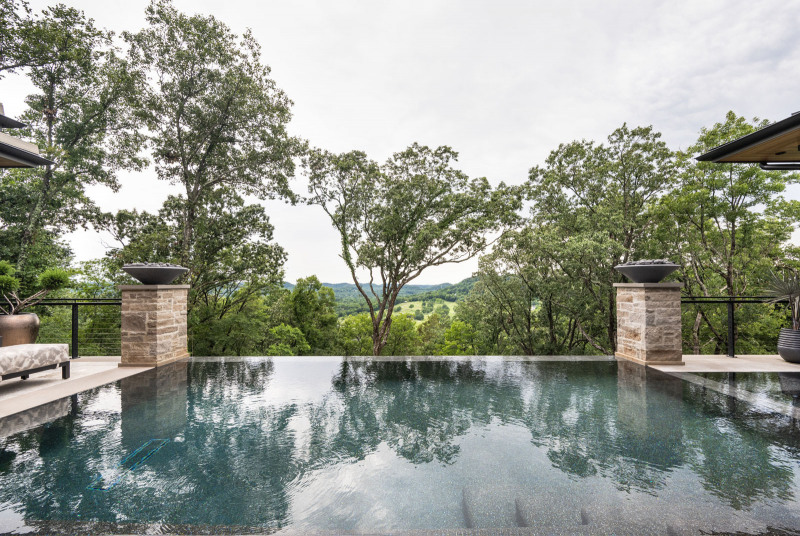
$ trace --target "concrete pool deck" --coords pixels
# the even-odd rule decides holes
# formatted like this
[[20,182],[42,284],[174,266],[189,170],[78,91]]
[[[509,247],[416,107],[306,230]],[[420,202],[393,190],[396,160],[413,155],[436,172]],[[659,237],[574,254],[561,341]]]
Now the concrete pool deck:
[[780,356],[776,355],[737,355],[735,359],[724,355],[683,355],[684,365],[651,365],[652,368],[665,372],[677,372],[681,373],[694,372],[800,372],[800,364],[786,362]]
[[101,386],[150,369],[152,367],[119,367],[120,356],[102,356],[100,357],[82,357],[70,361],[70,379],[62,380],[60,369],[32,374],[27,380],[13,379],[0,381],[0,418],[4,417],[76,394],[86,390]]

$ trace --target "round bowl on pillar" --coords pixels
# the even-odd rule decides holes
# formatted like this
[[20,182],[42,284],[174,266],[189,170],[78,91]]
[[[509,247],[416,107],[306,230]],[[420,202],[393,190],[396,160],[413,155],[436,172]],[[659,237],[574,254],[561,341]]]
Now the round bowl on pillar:
[[613,267],[625,276],[633,283],[659,283],[667,276],[679,268],[681,266],[668,260],[662,259],[649,260],[631,261]]
[[148,285],[166,285],[171,283],[176,279],[189,271],[189,269],[178,265],[166,263],[132,263],[123,265],[122,269],[143,284]]

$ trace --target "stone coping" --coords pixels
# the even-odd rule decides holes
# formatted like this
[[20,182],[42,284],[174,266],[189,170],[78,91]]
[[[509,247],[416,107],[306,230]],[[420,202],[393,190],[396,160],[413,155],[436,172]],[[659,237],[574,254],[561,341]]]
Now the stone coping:
[[440,361],[463,362],[478,360],[502,362],[584,362],[615,361],[615,357],[602,355],[597,356],[499,356],[476,355],[478,356],[194,356],[189,359],[190,362],[242,362],[258,360],[269,360],[274,358],[299,362],[305,362],[343,360],[354,362],[400,362],[404,361],[419,362],[436,362]]
[[168,290],[185,289],[189,289],[192,287],[189,285],[175,285],[171,284],[161,285],[152,285],[139,284],[135,285],[119,285],[117,288],[122,291],[131,290],[137,291],[140,290]]
[[670,289],[682,289],[684,285],[678,282],[668,282],[666,283],[614,283],[612,287],[619,288],[647,288]]

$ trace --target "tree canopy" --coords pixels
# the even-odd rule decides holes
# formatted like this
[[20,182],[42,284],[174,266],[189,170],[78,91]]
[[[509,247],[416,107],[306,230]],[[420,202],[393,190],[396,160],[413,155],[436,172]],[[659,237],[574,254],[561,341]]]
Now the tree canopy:
[[[394,306],[401,288],[430,267],[461,262],[473,257],[486,247],[489,233],[512,221],[519,202],[513,190],[503,185],[493,189],[485,178],[472,179],[452,166],[458,154],[446,145],[433,149],[415,143],[405,150],[395,154],[382,166],[368,159],[365,153],[357,151],[337,155],[321,150],[312,150],[305,160],[309,181],[307,203],[322,207],[341,238],[341,256],[368,307],[373,328],[372,349],[374,355],[379,355],[389,340]],[[369,282],[365,284],[358,282],[361,269],[366,271]]]

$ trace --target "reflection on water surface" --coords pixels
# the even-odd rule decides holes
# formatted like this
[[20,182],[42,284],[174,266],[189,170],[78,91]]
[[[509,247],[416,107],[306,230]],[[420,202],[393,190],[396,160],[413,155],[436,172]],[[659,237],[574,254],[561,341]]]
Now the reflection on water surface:
[[[263,532],[281,528],[354,531],[535,526],[568,531],[570,527],[641,534],[794,531],[800,528],[798,497],[800,429],[797,422],[665,374],[625,362],[513,362],[496,359],[396,361],[344,360],[337,358],[256,358],[234,362],[181,362],[83,393],[54,416],[31,413],[0,423],[0,531],[95,532]],[[119,482],[108,490],[86,489],[92,482]],[[162,447],[147,457],[149,442],[164,439]],[[37,426],[37,418],[51,421]]]

